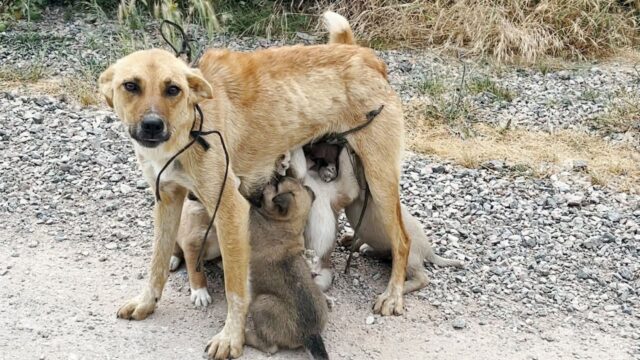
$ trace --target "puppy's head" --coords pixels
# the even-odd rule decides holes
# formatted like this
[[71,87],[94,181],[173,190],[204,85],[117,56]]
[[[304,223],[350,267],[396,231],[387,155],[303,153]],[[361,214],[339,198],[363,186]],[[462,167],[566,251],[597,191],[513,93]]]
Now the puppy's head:
[[101,93],[123,122],[132,138],[142,147],[153,148],[168,145],[173,137],[179,136],[181,132],[188,132],[193,121],[194,104],[212,97],[212,88],[197,69],[193,69],[169,52],[157,49],[135,52],[120,59],[101,74],[99,78],[99,88]]
[[309,187],[303,185],[299,180],[289,177],[284,177],[281,181],[267,185],[264,190],[262,196],[260,211],[268,217],[277,221],[285,221],[292,222],[295,227],[299,221],[304,226],[312,203],[315,199],[315,195]]

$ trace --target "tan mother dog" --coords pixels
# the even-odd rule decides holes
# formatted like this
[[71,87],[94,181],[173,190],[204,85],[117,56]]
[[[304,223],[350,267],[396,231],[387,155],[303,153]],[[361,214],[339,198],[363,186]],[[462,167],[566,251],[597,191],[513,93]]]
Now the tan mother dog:
[[[117,61],[100,76],[99,85],[101,92],[123,122],[133,140],[134,148],[145,178],[153,188],[159,171],[169,158],[190,141],[189,133],[196,115],[193,107],[199,103],[204,113],[204,130],[218,130],[222,132],[231,157],[230,179],[225,187],[215,225],[222,253],[228,313],[224,329],[209,342],[208,355],[217,359],[241,356],[244,337],[244,329],[250,297],[248,273],[249,264],[248,203],[244,198],[265,185],[272,176],[276,159],[281,155],[327,133],[346,131],[363,123],[367,113],[384,105],[384,109],[369,126],[348,136],[349,143],[361,157],[372,195],[371,207],[378,209],[384,229],[392,243],[393,271],[386,290],[376,300],[373,311],[385,315],[403,313],[403,286],[410,243],[402,222],[399,189],[404,127],[400,101],[387,81],[385,64],[369,49],[343,43],[353,43],[353,35],[345,18],[329,12],[325,16],[332,40],[327,45],[282,47],[246,53],[212,50],[205,53],[195,70],[169,52],[157,49],[135,52]],[[142,320],[153,312],[165,286],[186,192],[193,191],[211,215],[214,209],[222,182],[225,163],[222,149],[216,136],[208,135],[207,140],[212,147],[207,151],[196,144],[180,155],[161,176],[161,201],[156,202],[154,210],[155,239],[148,286],[137,296],[125,303],[118,311],[119,318]]]

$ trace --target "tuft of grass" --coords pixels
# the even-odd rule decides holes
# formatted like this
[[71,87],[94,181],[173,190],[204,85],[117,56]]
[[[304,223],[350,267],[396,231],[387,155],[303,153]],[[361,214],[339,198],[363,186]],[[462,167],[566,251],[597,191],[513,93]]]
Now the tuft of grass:
[[422,80],[418,82],[417,87],[418,92],[423,95],[428,95],[434,97],[440,96],[446,92],[446,86],[443,80],[439,78],[432,76],[426,76]]
[[593,89],[587,89],[580,95],[580,99],[586,101],[594,102],[598,99],[599,95],[599,93],[597,90]]
[[602,115],[592,119],[591,124],[594,128],[607,134],[616,133],[625,133],[629,132],[635,134],[635,136],[640,136],[640,96],[634,92],[619,91],[610,103],[608,111]]
[[546,56],[582,59],[588,57],[610,56],[615,50],[633,47],[640,44],[640,34],[638,30],[637,7],[624,5],[624,1],[614,0],[541,0],[533,1],[511,0],[469,0],[447,1],[397,0],[317,0],[316,7],[321,9],[330,5],[335,9],[349,18],[359,38],[370,44],[382,44],[411,47],[440,46],[451,49],[465,48],[472,54],[494,58],[500,62],[523,62],[533,64]]
[[488,77],[475,77],[469,82],[468,87],[471,93],[475,94],[484,93],[488,93],[492,95],[497,99],[501,101],[511,102],[514,97],[513,93],[507,89],[497,84],[493,80]]
[[477,167],[486,161],[501,159],[511,165],[530,172],[535,176],[548,176],[554,171],[562,169],[563,165],[577,159],[588,161],[588,173],[593,184],[608,185],[628,191],[640,192],[640,153],[630,144],[612,144],[598,136],[569,130],[562,130],[552,134],[540,131],[530,131],[519,129],[512,129],[505,131],[499,128],[483,124],[467,124],[466,136],[462,136],[449,124],[435,122],[425,117],[424,104],[412,103],[405,107],[405,112],[409,131],[408,142],[411,150],[448,159],[467,167]]
[[31,83],[39,81],[47,76],[47,72],[45,67],[38,61],[34,61],[33,63],[25,67],[20,68],[13,66],[0,66],[0,81],[11,82],[26,82]]

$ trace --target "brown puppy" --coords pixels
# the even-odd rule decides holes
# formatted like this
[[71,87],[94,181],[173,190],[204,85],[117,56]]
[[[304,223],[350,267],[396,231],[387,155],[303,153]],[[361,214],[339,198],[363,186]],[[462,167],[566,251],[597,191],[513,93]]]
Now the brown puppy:
[[[380,220],[392,246],[393,265],[388,287],[374,304],[374,312],[387,315],[403,313],[403,285],[410,241],[404,228],[400,209],[399,184],[404,131],[404,125],[400,101],[387,81],[385,64],[371,50],[352,45],[331,44],[327,45],[286,47],[242,53],[219,50],[206,52],[195,70],[169,52],[157,49],[135,52],[121,59],[104,71],[99,80],[100,91],[125,125],[133,141],[135,152],[147,182],[154,188],[157,175],[168,160],[189,142],[192,125],[198,128],[201,120],[196,115],[195,104],[200,104],[203,112],[203,130],[220,130],[229,150],[231,167],[215,222],[223,263],[228,311],[224,328],[209,342],[208,355],[217,359],[241,356],[244,339],[244,328],[249,301],[249,204],[243,196],[253,194],[268,182],[274,170],[273,163],[279,155],[328,133],[345,131],[363,123],[367,113],[384,105],[384,109],[369,126],[348,136],[348,141],[362,160],[372,196],[371,208],[382,208]],[[191,190],[211,215],[215,208],[222,185],[225,162],[222,149],[215,134],[206,137],[211,147],[208,151],[198,144],[181,153],[161,176],[161,201],[156,202],[154,212],[155,239],[148,286],[118,310],[119,318],[142,320],[151,314],[161,296],[168,274],[185,196]],[[350,25],[337,14],[326,17],[332,39],[352,39]],[[242,184],[233,183],[236,176]]]
[[[194,198],[187,197],[183,207],[180,226],[174,251],[170,261],[170,270],[175,271],[184,259],[187,270],[191,294],[191,301],[197,306],[207,306],[213,302],[207,288],[207,281],[204,271],[199,272],[196,270],[198,258],[202,245],[202,240],[205,234],[210,221],[210,217],[206,209],[200,201]],[[216,233],[216,229],[212,228],[204,244],[205,249],[204,254],[204,260],[211,260],[221,257],[220,247]]]
[[279,348],[294,349],[303,346],[311,353],[314,359],[329,359],[320,334],[326,323],[328,310],[326,300],[320,289],[315,285],[307,262],[303,256],[304,250],[304,240],[303,233],[314,195],[310,188],[302,185],[300,181],[290,178],[284,178],[280,183],[266,187],[263,194],[260,207],[252,207],[250,217],[251,246],[252,252],[250,266],[252,301],[249,311],[253,319],[255,330],[246,329],[245,338],[247,344],[269,353],[275,353]]

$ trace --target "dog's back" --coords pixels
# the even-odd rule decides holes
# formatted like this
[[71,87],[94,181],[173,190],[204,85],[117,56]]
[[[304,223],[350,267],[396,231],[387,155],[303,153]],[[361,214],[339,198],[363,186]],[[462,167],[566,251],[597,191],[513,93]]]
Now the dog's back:
[[326,323],[328,310],[324,296],[313,281],[310,270],[303,256],[304,248],[303,231],[314,194],[298,181],[290,178],[287,178],[277,185],[269,185],[264,192],[261,207],[252,208],[250,219],[251,243],[252,250],[251,263],[252,303],[250,309],[255,327],[255,333],[247,332],[247,344],[269,353],[275,352],[280,348],[296,348],[303,346],[313,355],[314,359],[327,359],[328,357],[320,334]]

